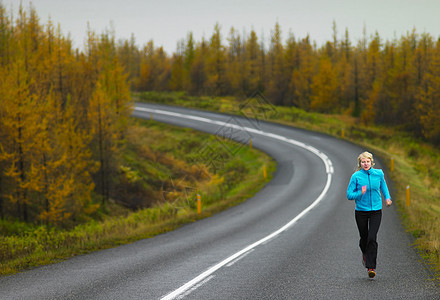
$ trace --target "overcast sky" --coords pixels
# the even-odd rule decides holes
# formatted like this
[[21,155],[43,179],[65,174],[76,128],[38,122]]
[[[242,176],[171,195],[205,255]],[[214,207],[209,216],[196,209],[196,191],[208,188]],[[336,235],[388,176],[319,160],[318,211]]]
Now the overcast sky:
[[225,42],[231,27],[247,34],[253,29],[260,39],[264,36],[267,46],[271,31],[278,20],[284,40],[291,30],[297,39],[306,37],[308,33],[312,41],[316,41],[319,47],[324,42],[332,39],[332,22],[336,22],[339,39],[343,37],[346,27],[349,32],[351,41],[355,44],[362,36],[364,26],[368,36],[378,31],[383,40],[391,40],[395,37],[400,38],[415,27],[418,33],[428,32],[436,39],[440,37],[440,0],[270,0],[120,0],[0,0],[9,11],[13,6],[15,13],[21,1],[27,10],[31,1],[36,9],[42,24],[46,24],[49,16],[55,25],[60,23],[64,35],[70,34],[75,47],[83,48],[88,21],[93,31],[101,33],[113,23],[117,39],[128,39],[134,34],[137,46],[142,46],[152,39],[156,46],[163,46],[168,53],[174,52],[178,41],[192,31],[197,42],[204,36],[208,40],[217,21],[222,27],[223,42]]

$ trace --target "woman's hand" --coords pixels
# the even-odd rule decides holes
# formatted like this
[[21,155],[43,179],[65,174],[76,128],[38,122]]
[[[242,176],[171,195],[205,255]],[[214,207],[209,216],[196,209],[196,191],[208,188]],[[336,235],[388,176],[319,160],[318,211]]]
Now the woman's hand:
[[361,193],[362,195],[366,192],[367,188],[366,184],[365,186],[362,186]]
[[387,207],[391,206],[392,202],[392,200],[390,199],[386,199],[386,205]]

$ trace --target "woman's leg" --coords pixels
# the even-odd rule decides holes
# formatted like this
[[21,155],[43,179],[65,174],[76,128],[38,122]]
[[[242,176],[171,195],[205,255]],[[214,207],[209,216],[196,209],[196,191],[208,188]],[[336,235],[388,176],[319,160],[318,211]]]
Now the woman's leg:
[[356,222],[359,232],[360,237],[359,246],[361,250],[364,255],[366,254],[368,238],[369,233],[368,230],[368,222],[369,216],[368,212],[360,211],[355,211],[355,218]]
[[374,269],[376,268],[377,250],[378,250],[377,235],[381,223],[382,211],[380,210],[378,211],[374,211],[370,212],[369,221],[366,249],[365,253],[366,259],[366,267]]

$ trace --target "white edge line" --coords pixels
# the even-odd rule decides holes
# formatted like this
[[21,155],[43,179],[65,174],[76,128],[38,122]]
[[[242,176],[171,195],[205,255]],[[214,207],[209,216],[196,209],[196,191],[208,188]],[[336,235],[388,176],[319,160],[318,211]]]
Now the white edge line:
[[226,266],[229,267],[233,265],[238,262],[249,254],[253,252],[256,249],[253,249],[245,253],[239,257],[227,264]]
[[318,204],[325,196],[331,184],[333,171],[334,171],[332,162],[324,153],[313,147],[304,143],[275,134],[261,131],[246,127],[241,127],[236,125],[194,116],[160,110],[141,107],[135,107],[134,110],[143,111],[189,119],[214,124],[230,127],[237,129],[242,129],[256,133],[265,136],[286,142],[302,148],[311,152],[319,157],[325,164],[327,175],[327,181],[323,190],[316,200],[293,219],[279,229],[254,243],[239,251],[217,264],[213,266],[184,285],[163,297],[162,300],[166,300],[173,299],[182,294],[187,290],[212,274],[216,271],[242,255],[278,235],[292,226]]

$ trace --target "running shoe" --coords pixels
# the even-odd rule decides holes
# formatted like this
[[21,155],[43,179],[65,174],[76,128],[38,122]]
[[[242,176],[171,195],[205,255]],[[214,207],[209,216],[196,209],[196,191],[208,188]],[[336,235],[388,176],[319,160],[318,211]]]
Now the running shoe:
[[368,274],[369,278],[374,278],[376,274],[375,270],[371,268],[368,269]]

